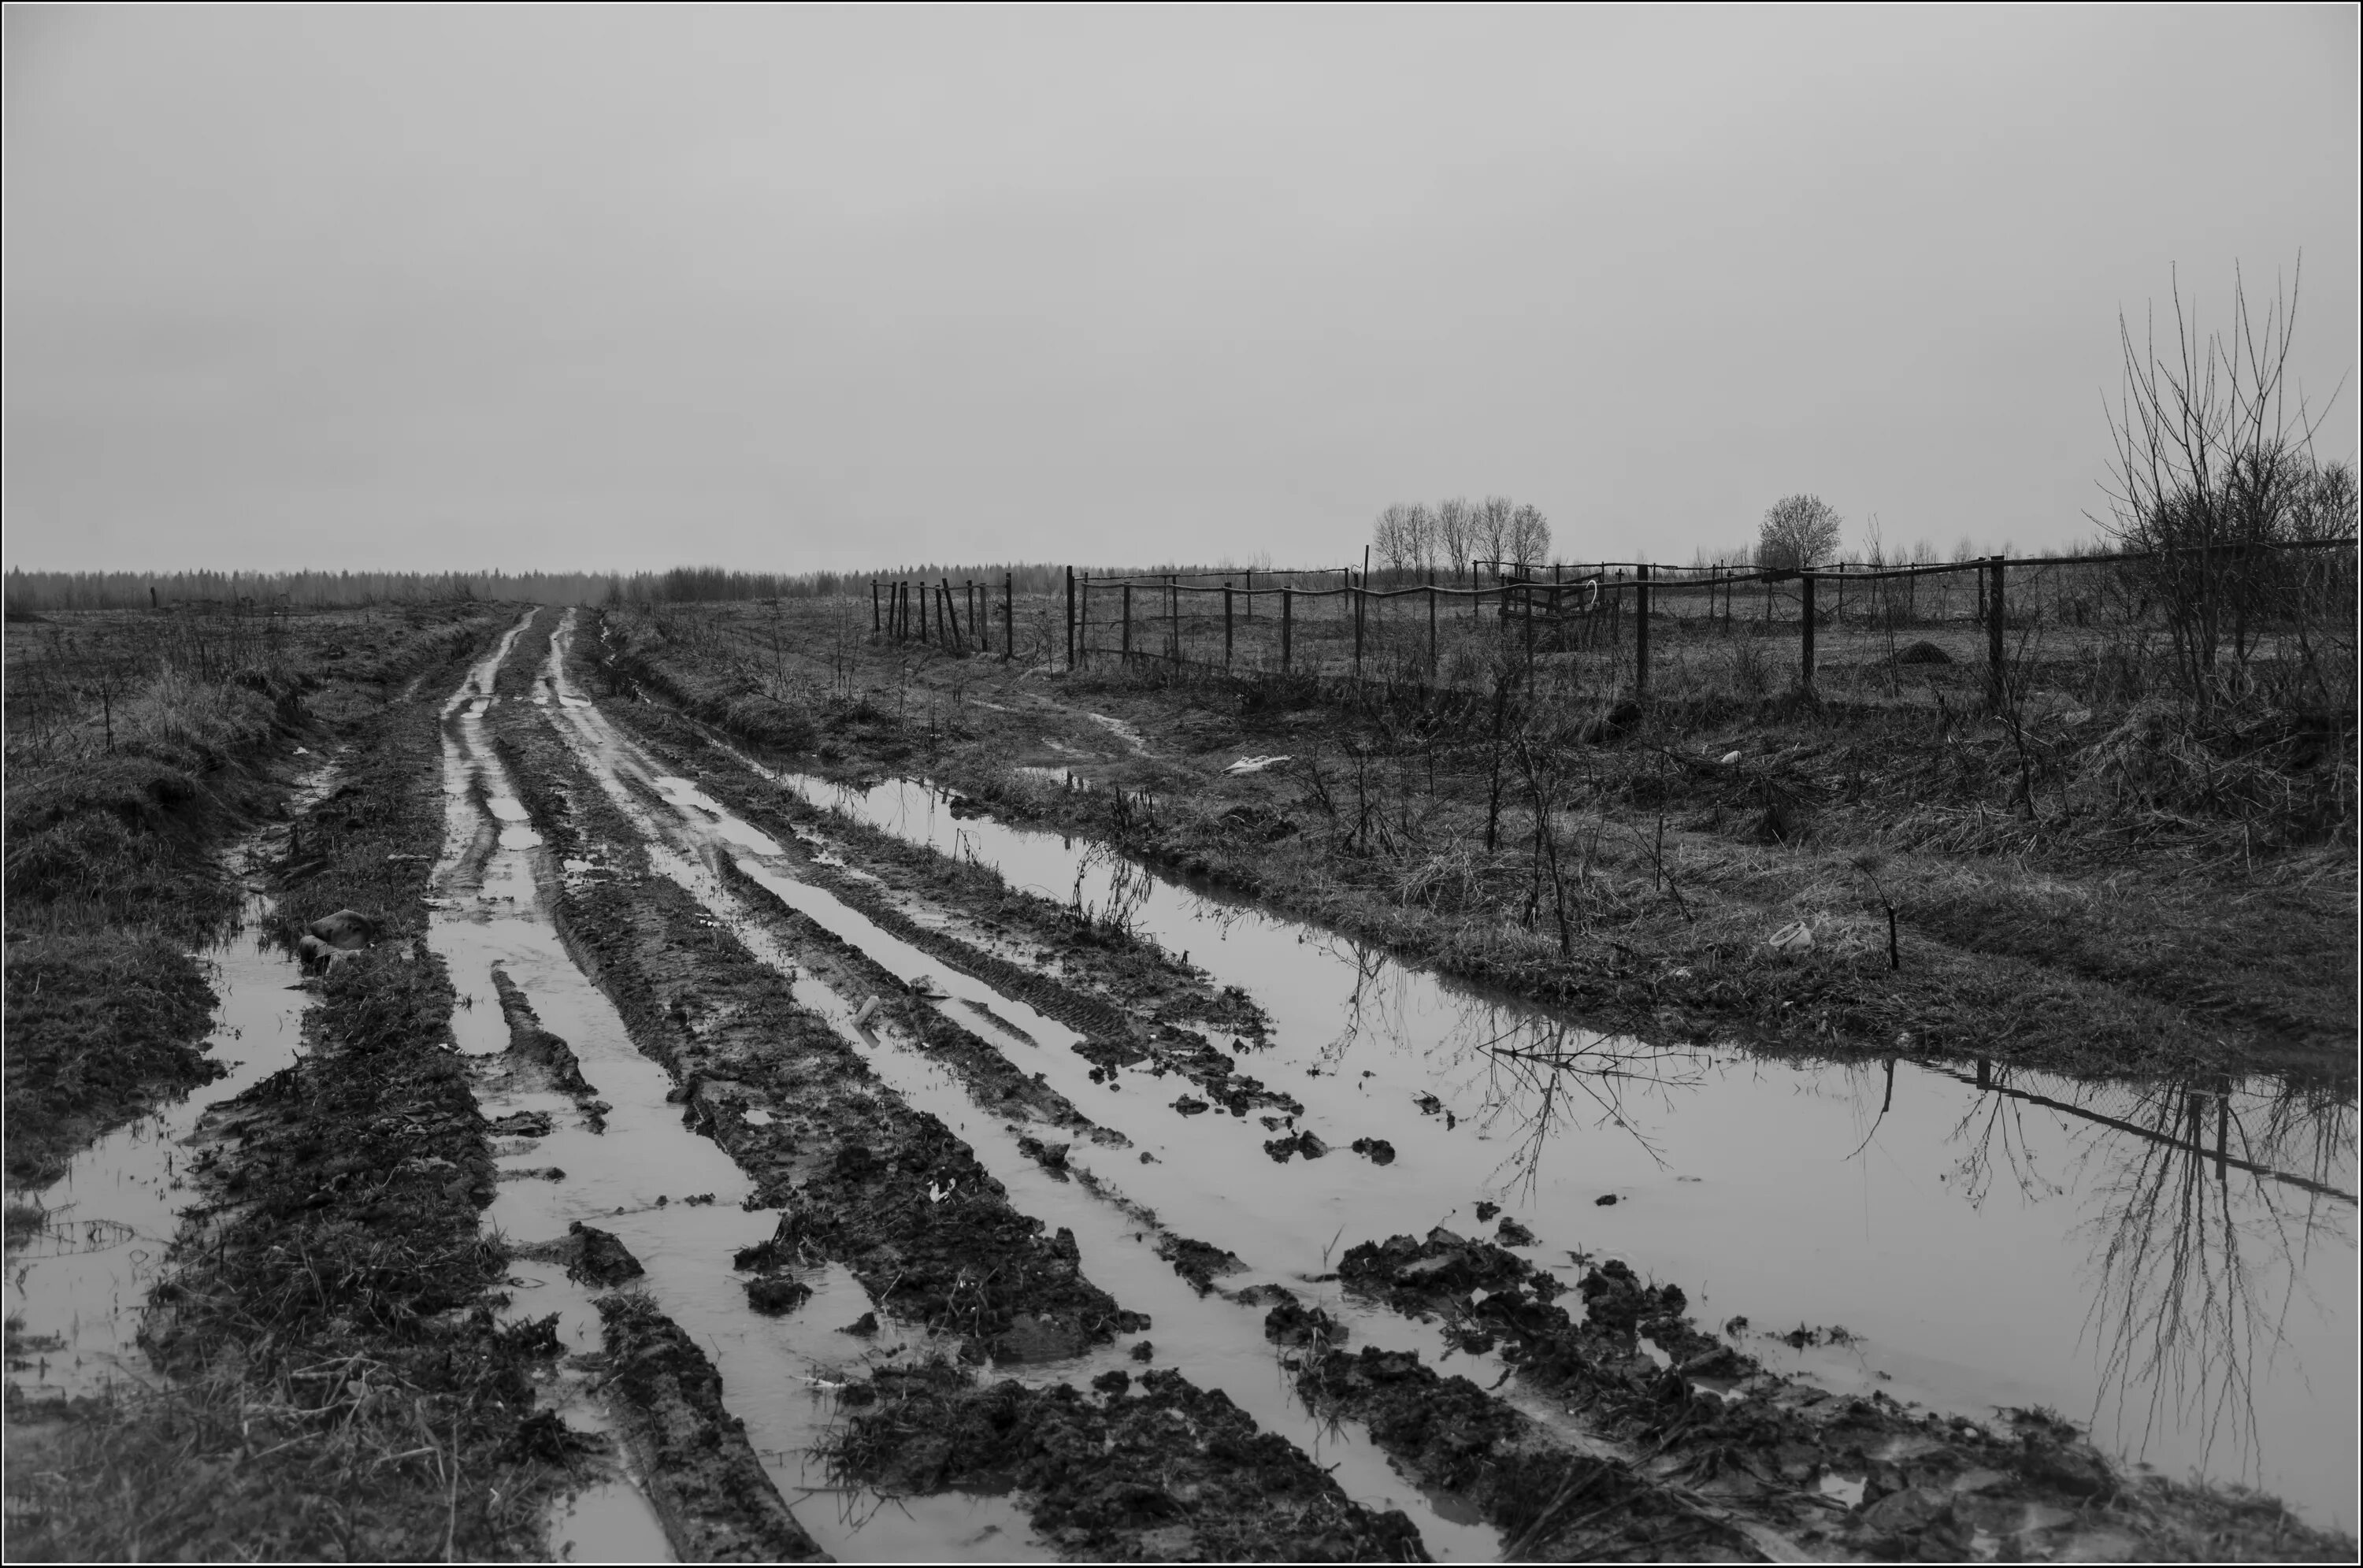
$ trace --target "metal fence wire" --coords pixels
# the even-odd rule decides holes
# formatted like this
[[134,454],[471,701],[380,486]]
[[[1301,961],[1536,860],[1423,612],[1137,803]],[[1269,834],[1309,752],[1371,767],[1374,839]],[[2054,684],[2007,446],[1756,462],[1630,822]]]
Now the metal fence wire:
[[[1994,703],[2042,700],[2087,705],[2199,690],[2236,697],[2278,683],[2291,701],[2352,701],[2357,578],[2353,540],[2303,545],[2255,545],[2161,554],[1977,559],[1914,566],[1843,563],[1796,573],[1622,563],[1493,569],[1492,580],[1462,587],[1400,573],[1267,569],[1100,577],[1070,569],[1060,599],[1029,604],[1028,625],[1052,622],[1050,636],[1026,639],[1057,665],[1082,669],[1151,668],[1486,689],[1508,668],[1538,688],[1603,698],[1762,696],[1794,690],[1849,701],[1938,703],[1963,690]],[[873,633],[1007,657],[1018,613],[1006,583],[873,582]]]

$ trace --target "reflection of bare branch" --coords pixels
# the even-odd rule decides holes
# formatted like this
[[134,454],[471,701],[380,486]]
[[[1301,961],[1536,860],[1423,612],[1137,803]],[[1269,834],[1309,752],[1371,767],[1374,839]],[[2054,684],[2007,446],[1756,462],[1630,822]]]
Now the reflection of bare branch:
[[1975,1077],[1933,1067],[1980,1089],[1985,1128],[1975,1105],[1958,1127],[1975,1141],[1962,1163],[1972,1203],[1981,1202],[1993,1161],[1995,1124],[2004,1127],[1999,1153],[2029,1193],[2064,1191],[2036,1176],[2022,1127],[2014,1144],[2008,1131],[2023,1107],[2040,1107],[2063,1115],[2081,1167],[2096,1171],[2100,1209],[2085,1223],[2098,1239],[2097,1284],[2085,1324],[2102,1356],[2094,1414],[2107,1406],[2138,1450],[2171,1418],[2196,1425],[2203,1455],[2227,1435],[2241,1451],[2249,1474],[2263,1467],[2253,1379],[2260,1353],[2268,1363],[2284,1347],[2289,1313],[2304,1288],[2305,1265],[2317,1237],[2352,1248],[2351,1185],[2357,1157],[2352,1088],[2272,1085],[2252,1089],[2224,1077],[2190,1084],[2053,1084],[2050,1095],[2018,1087],[1982,1061]]
[[1581,1095],[1598,1113],[1593,1127],[1614,1126],[1634,1140],[1655,1164],[1665,1164],[1659,1142],[1635,1127],[1625,1110],[1627,1085],[1659,1091],[1700,1087],[1710,1057],[1703,1052],[1652,1048],[1627,1038],[1591,1035],[1554,1019],[1519,1014],[1507,1029],[1498,1029],[1481,1046],[1488,1063],[1487,1086],[1480,1114],[1489,1129],[1514,1117],[1522,1133],[1518,1149],[1506,1163],[1531,1196],[1538,1182],[1543,1155],[1555,1134],[1570,1123],[1574,1096]]

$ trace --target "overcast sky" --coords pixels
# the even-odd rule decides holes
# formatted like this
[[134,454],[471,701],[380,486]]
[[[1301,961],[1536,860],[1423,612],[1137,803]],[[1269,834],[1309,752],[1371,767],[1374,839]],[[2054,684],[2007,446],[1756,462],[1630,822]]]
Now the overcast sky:
[[[1772,500],[1808,490],[1897,542],[2054,545],[2091,534],[2118,371],[2117,322],[2181,282],[2212,323],[2224,316],[2236,262],[2265,292],[2304,254],[2298,378],[2319,402],[2357,365],[2358,39],[2354,7],[1864,12],[1516,10],[10,9],[6,13],[5,553],[22,567],[650,569],[690,560],[782,570],[927,559],[1346,559],[1387,502],[1502,491],[1546,510],[1562,556],[1675,559],[1747,540]],[[2325,429],[2325,457],[2356,454],[2356,387]]]

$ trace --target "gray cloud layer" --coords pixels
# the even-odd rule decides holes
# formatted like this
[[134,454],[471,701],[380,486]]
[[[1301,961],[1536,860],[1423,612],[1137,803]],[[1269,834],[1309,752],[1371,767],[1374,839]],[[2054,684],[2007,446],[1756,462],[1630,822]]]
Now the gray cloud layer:
[[[1568,554],[1669,558],[1740,540],[1778,494],[1808,488],[1897,537],[2037,546],[2085,535],[2107,448],[2101,394],[2116,383],[2115,315],[2183,284],[2219,320],[2237,260],[2264,282],[2305,252],[2302,380],[2320,398],[2355,359],[2358,107],[2355,10],[1765,11],[38,10],[7,12],[6,394],[7,556],[17,565],[638,568],[691,559],[786,569],[923,558],[1343,558],[1385,502],[1493,489],[1541,503]],[[2355,450],[2352,398],[2325,431],[2334,456]]]

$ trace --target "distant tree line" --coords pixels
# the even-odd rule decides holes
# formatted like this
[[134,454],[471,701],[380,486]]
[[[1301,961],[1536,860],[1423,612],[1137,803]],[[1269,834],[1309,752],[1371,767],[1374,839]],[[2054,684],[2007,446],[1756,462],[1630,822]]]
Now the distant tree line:
[[1373,527],[1372,549],[1375,559],[1391,574],[1443,572],[1458,582],[1479,562],[1508,562],[1522,566],[1539,565],[1548,558],[1552,533],[1545,514],[1536,506],[1494,494],[1475,502],[1458,497],[1435,503],[1392,503],[1380,511]]

